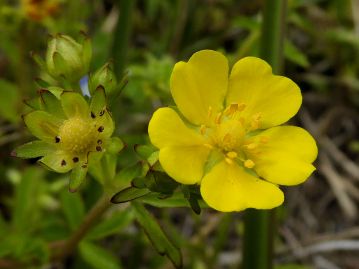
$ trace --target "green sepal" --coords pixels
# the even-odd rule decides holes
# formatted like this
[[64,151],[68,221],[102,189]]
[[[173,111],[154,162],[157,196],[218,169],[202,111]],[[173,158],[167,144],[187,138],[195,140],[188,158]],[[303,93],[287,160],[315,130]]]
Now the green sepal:
[[60,100],[61,96],[64,91],[62,88],[54,86],[50,86],[52,87],[47,87],[47,91],[48,89],[56,98]]
[[84,181],[85,180],[88,169],[88,166],[86,165],[79,165],[72,170],[70,175],[69,190],[71,192],[76,192],[80,186]]
[[170,240],[167,237],[157,222],[152,215],[148,212],[144,206],[137,202],[131,202],[134,209],[136,219],[143,229],[150,240],[154,247],[160,255],[165,255],[172,261],[173,265],[177,268],[182,268],[182,257],[181,253],[178,248],[174,246]]
[[35,52],[31,52],[30,55],[36,63],[42,70],[46,70],[46,64],[44,60],[36,53]]
[[106,101],[106,97],[105,90],[102,85],[96,88],[96,89],[92,94],[91,102],[90,107],[91,112],[96,116],[98,116],[102,111],[106,109],[106,105],[107,105]]
[[41,78],[37,77],[39,78],[35,78],[35,82],[38,86],[42,88],[46,88],[50,87],[51,84],[50,84],[46,81]]
[[68,72],[67,64],[65,60],[60,53],[59,53],[55,51],[52,56],[52,58],[54,65],[56,68],[55,70],[54,68],[50,74],[55,78],[62,77],[68,78],[64,75]]
[[122,140],[118,137],[111,137],[109,140],[107,145],[106,146],[107,152],[111,154],[118,154],[123,148],[124,150],[125,145]]
[[139,157],[143,158],[144,159],[148,159],[151,155],[151,154],[157,150],[154,146],[150,145],[142,145],[136,144],[134,147],[135,152],[139,155]]
[[51,142],[55,142],[55,138],[58,134],[59,130],[59,126],[62,124],[62,120],[44,111],[33,111],[23,116],[24,121],[26,125],[32,134],[41,140],[51,143]]
[[146,189],[140,189],[133,187],[128,187],[115,194],[111,199],[111,202],[114,203],[122,203],[134,200],[150,193],[150,190]]
[[45,141],[36,140],[17,147],[11,154],[13,157],[26,158],[35,158],[47,155],[55,151],[56,149],[54,145],[44,142]]
[[201,207],[199,203],[199,201],[201,198],[201,196],[199,192],[199,188],[198,185],[181,185],[181,189],[184,195],[184,196],[188,201],[192,210],[197,214],[199,215],[201,212]]
[[60,118],[64,119],[65,117],[61,104],[57,97],[51,92],[50,91],[45,89],[40,89],[39,92],[43,106],[43,110],[44,110]]
[[41,110],[43,109],[41,100],[39,96],[36,97],[28,99],[26,99],[23,101],[25,104],[26,105],[34,110]]
[[89,69],[92,56],[92,46],[90,38],[86,37],[85,38],[82,43],[82,59],[85,66],[85,70],[87,70]]

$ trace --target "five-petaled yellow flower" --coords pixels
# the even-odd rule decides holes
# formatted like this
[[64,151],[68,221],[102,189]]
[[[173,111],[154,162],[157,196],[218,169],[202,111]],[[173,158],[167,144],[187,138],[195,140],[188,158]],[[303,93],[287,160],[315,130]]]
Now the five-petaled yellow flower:
[[160,149],[159,160],[164,170],[177,181],[184,184],[200,184],[201,195],[210,207],[220,211],[239,211],[247,208],[268,209],[281,205],[284,199],[284,195],[277,185],[294,185],[304,182],[316,168],[311,164],[317,158],[317,146],[311,135],[303,129],[295,126],[277,126],[287,121],[296,114],[300,107],[302,100],[300,89],[292,80],[282,76],[273,75],[271,67],[263,60],[253,57],[247,57],[240,60],[235,64],[230,74],[227,59],[219,52],[208,50],[196,52],[187,62],[180,62],[175,65],[171,78],[171,92],[177,107],[173,108],[160,108],[154,114],[149,124],[149,134],[151,142]]

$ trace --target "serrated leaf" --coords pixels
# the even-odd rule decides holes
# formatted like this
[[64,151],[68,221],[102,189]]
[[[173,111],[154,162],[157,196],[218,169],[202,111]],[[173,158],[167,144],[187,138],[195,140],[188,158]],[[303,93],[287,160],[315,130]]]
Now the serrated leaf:
[[117,211],[112,214],[108,219],[103,220],[89,232],[86,238],[91,239],[100,239],[113,234],[117,233],[126,227],[133,221],[134,217],[133,211],[131,209],[127,208],[126,210],[122,211]]
[[93,267],[91,268],[100,269],[120,269],[122,268],[118,260],[111,254],[108,251],[101,247],[93,243],[86,241],[84,241],[79,244],[80,253],[82,257],[86,262],[87,263]]
[[129,187],[117,193],[111,198],[111,202],[114,203],[122,203],[134,200],[147,194],[150,193],[150,190],[146,189],[140,189],[133,187]]
[[135,215],[137,220],[142,227],[155,248],[161,255],[165,255],[172,261],[173,265],[177,268],[182,268],[182,256],[180,251],[172,244],[163,231],[157,222],[153,217],[140,203],[136,202],[132,202],[133,207],[135,210]]
[[85,213],[85,209],[84,204],[82,198],[79,193],[69,193],[69,192],[65,190],[61,193],[60,197],[63,211],[69,226],[72,231],[77,229],[84,217]]
[[53,151],[57,149],[51,144],[50,144],[43,141],[37,140],[25,144],[18,147],[11,153],[12,156],[22,158],[34,158],[42,156],[44,156],[53,152]]

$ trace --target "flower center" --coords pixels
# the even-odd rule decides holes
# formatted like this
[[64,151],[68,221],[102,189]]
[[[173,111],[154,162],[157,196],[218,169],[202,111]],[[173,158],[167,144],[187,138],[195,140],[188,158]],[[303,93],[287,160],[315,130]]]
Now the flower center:
[[74,154],[79,154],[84,153],[90,150],[96,143],[98,137],[98,133],[94,125],[91,121],[76,117],[66,120],[60,128],[59,132],[59,136],[61,139],[62,146],[65,150],[70,152]]
[[250,132],[257,130],[260,126],[261,113],[250,116],[245,116],[245,113],[241,113],[247,108],[245,104],[236,104],[230,104],[224,111],[217,114],[218,115],[213,115],[211,106],[208,111],[208,115],[213,123],[211,126],[202,125],[200,129],[200,133],[207,138],[208,143],[205,146],[216,149],[222,152],[227,163],[240,162],[245,168],[252,168],[256,165],[251,158],[259,153],[258,148],[258,144],[264,142],[251,139]]

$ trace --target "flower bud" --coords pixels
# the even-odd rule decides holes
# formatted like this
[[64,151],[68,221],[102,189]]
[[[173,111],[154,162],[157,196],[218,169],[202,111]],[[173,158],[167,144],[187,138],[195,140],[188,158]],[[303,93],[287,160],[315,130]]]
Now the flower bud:
[[91,94],[91,96],[99,85],[103,86],[107,95],[111,94],[115,89],[117,85],[117,80],[115,75],[112,69],[111,63],[107,63],[104,65],[93,74],[90,75],[89,82],[89,89]]
[[46,64],[48,73],[56,79],[65,79],[70,81],[68,82],[77,82],[88,72],[92,54],[90,41],[86,37],[82,45],[67,35],[58,34],[52,38],[48,44],[46,59]]

